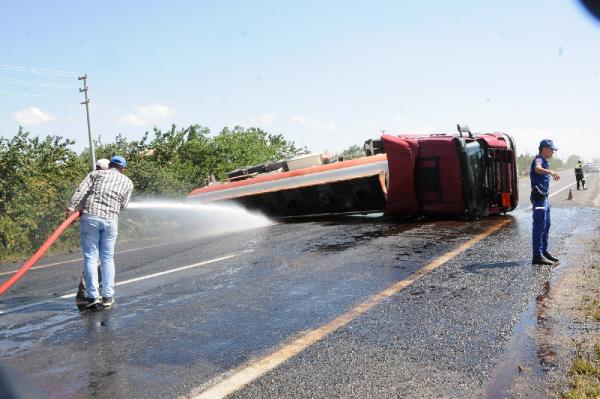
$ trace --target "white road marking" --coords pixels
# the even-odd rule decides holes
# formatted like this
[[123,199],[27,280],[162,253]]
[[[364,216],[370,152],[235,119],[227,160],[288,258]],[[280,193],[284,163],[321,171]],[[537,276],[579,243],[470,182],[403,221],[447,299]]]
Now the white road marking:
[[[554,192],[547,197],[550,198],[558,194],[563,191],[564,191],[568,188],[576,184],[576,182],[573,182],[569,184],[555,192]],[[532,209],[532,205],[530,205],[525,209],[527,210]]]
[[[83,261],[83,258],[79,258],[75,259],[57,262],[36,266],[30,268],[30,270],[33,270],[46,268],[59,265],[74,263]],[[115,255],[126,253],[158,247],[163,246],[170,245],[173,243],[163,243],[165,244],[160,244],[142,247],[119,251],[115,252]],[[0,276],[2,276],[16,273],[19,269],[5,272],[0,272]]]
[[[249,249],[244,251],[227,255],[201,262],[176,268],[131,279],[118,282],[114,286],[120,286],[169,274],[202,266],[236,257],[244,253],[252,252],[253,250]],[[55,300],[47,300],[45,301],[41,301],[17,307],[4,310],[0,310],[0,315],[10,313],[21,310],[44,304],[55,302]],[[76,292],[73,293],[65,294],[59,297],[61,299],[75,298]]]

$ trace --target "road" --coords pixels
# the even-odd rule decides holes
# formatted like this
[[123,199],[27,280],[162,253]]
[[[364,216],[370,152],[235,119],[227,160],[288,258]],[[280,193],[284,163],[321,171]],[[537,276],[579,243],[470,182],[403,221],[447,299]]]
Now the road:
[[[79,311],[72,298],[81,270],[80,254],[46,258],[0,300],[0,363],[19,372],[51,397],[150,398],[199,397],[274,398],[335,397],[493,397],[502,389],[498,372],[515,326],[552,276],[553,268],[530,265],[530,223],[527,180],[522,180],[520,207],[509,215],[470,221],[449,220],[401,221],[369,217],[346,217],[277,224],[234,233],[196,238],[118,243],[116,306],[111,310]],[[589,191],[575,191],[573,177],[568,173],[552,185],[553,220],[551,245],[559,256],[567,253],[575,230],[598,220],[599,175],[587,176]],[[0,265],[0,281],[4,281],[18,265]],[[569,190],[573,189],[575,200],[566,200]]]

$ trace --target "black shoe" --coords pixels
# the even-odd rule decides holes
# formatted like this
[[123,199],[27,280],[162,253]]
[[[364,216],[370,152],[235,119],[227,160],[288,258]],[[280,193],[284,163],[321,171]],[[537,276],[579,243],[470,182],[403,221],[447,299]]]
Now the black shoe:
[[109,308],[113,306],[114,302],[114,298],[112,297],[103,297],[102,300],[102,307],[105,308]]
[[87,298],[87,303],[86,308],[90,309],[93,308],[102,303],[100,299],[101,298]]
[[75,302],[77,306],[87,306],[88,302],[88,298],[86,297],[85,292],[82,293],[78,292],[75,298]]
[[534,256],[532,259],[532,264],[537,265],[551,265],[554,263],[543,256]]
[[87,306],[87,298],[84,296],[76,296],[75,299],[75,305],[80,306]]
[[557,262],[560,260],[551,254],[547,252],[544,252],[543,255],[545,258],[553,262]]

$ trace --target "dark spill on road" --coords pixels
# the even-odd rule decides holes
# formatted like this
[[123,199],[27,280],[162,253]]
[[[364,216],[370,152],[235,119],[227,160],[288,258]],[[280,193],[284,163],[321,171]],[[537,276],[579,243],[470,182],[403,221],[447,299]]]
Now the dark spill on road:
[[[340,252],[351,248],[359,244],[366,243],[381,238],[387,238],[396,236],[409,231],[419,229],[419,238],[430,236],[435,236],[438,241],[451,241],[462,237],[465,233],[456,232],[452,229],[460,225],[462,222],[442,221],[433,221],[425,223],[416,223],[406,222],[398,224],[380,225],[375,225],[371,226],[366,230],[362,224],[360,231],[354,231],[350,234],[327,238],[326,242],[315,243],[311,251],[328,252]],[[430,242],[425,242],[417,247],[410,245],[410,251],[404,255],[411,255],[411,253],[421,253],[433,244]]]
[[[487,385],[484,389],[484,397],[493,398],[529,397],[533,394],[541,394],[545,388],[541,382],[546,378],[547,373],[557,367],[560,354],[552,344],[554,334],[550,320],[549,310],[553,296],[553,287],[557,286],[562,277],[570,271],[576,263],[576,259],[581,255],[581,250],[569,247],[563,252],[568,252],[563,258],[561,263],[555,266],[531,266],[541,273],[547,273],[550,277],[542,286],[540,291],[528,305],[517,324],[513,327],[511,339],[505,347],[504,352]],[[536,382],[538,386],[533,386],[532,382]]]
[[[501,363],[495,370],[485,390],[484,396],[488,398],[507,398],[512,397],[516,394],[512,391],[513,384],[519,377],[522,372],[532,373],[538,378],[542,378],[544,370],[550,363],[550,356],[556,355],[548,348],[537,347],[535,343],[535,335],[539,333],[544,319],[544,311],[541,305],[548,296],[550,291],[550,283],[546,282],[543,292],[533,301],[529,304],[520,321],[513,329],[512,338],[505,348]],[[527,359],[538,358],[537,364],[529,370]]]
[[315,251],[334,252],[343,251],[352,247],[359,243],[373,240],[378,238],[395,236],[413,228],[410,224],[404,224],[402,225],[398,225],[378,230],[365,231],[351,235],[342,240],[334,240],[334,243],[326,243],[320,244],[315,247]]

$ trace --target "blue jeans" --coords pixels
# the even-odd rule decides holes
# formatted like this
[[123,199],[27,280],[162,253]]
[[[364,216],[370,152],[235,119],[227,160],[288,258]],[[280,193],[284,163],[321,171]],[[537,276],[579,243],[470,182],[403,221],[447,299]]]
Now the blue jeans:
[[89,298],[96,298],[100,296],[98,292],[98,274],[97,269],[98,257],[100,258],[103,281],[103,297],[114,297],[114,280],[115,276],[114,253],[114,248],[118,233],[118,221],[102,218],[88,214],[82,214],[80,220],[80,239],[83,256],[84,277],[86,285],[86,296]]
[[548,246],[548,238],[549,230],[551,225],[550,206],[548,199],[547,198],[539,201],[532,201],[533,214],[532,239],[532,247],[533,257],[542,256],[544,252],[547,252]]

